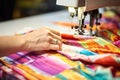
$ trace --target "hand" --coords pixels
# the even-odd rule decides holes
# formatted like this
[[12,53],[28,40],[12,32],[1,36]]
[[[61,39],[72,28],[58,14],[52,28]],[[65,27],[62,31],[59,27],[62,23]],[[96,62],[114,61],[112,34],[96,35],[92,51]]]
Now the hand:
[[26,51],[34,51],[49,50],[61,50],[62,42],[60,33],[58,31],[48,28],[41,28],[37,30],[35,30],[33,31],[24,35],[21,36],[22,40],[24,40],[23,49]]

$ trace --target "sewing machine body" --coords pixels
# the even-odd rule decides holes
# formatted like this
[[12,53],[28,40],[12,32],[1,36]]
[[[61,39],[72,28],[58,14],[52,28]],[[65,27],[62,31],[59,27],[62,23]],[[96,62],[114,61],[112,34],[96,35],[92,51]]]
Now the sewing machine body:
[[85,6],[85,0],[57,0],[57,3],[56,4],[64,6],[75,7],[80,7]]
[[78,16],[79,26],[78,25],[75,29],[79,35],[83,35],[85,33],[84,29],[86,25],[84,25],[84,20],[87,14],[91,15],[90,16],[90,23],[89,21],[90,29],[89,34],[86,35],[93,35],[97,36],[98,35],[97,28],[95,28],[97,29],[93,32],[92,28],[95,22],[96,25],[100,25],[99,19],[101,18],[101,14],[100,14],[98,9],[103,7],[112,6],[120,6],[120,0],[57,0],[56,3],[58,5],[64,6],[68,7],[68,11],[70,12],[70,15],[72,18],[76,16],[77,18]]

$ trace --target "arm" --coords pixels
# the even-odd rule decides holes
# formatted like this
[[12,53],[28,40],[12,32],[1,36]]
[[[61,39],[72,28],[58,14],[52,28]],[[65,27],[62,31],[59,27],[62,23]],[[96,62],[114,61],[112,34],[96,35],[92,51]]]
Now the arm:
[[8,54],[17,52],[22,51],[29,51],[27,52],[34,51],[49,50],[61,50],[62,40],[61,42],[61,37],[59,32],[52,29],[46,28],[40,28],[40,29],[33,31],[24,35],[16,36],[1,36],[0,39],[0,56],[3,56],[8,55]]
[[1,36],[0,39],[0,56],[8,55],[9,53],[13,53],[18,51],[22,51],[22,49],[24,42],[21,37],[22,36]]

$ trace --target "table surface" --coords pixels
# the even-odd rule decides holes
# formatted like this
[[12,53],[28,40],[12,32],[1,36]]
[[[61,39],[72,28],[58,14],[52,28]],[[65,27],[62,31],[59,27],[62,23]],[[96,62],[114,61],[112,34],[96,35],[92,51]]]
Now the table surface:
[[0,22],[0,36],[3,35],[15,35],[13,34],[21,32],[27,29],[35,29],[46,26],[46,27],[50,27],[55,29],[61,32],[68,33],[73,33],[73,30],[70,29],[72,28],[62,27],[54,24],[52,23],[57,21],[60,22],[71,22],[71,18],[70,20],[71,16],[70,18],[69,13],[67,10],[60,10],[62,11],[58,11],[44,14],[40,15],[36,15],[34,16],[28,17],[17,19],[12,20],[3,22]]

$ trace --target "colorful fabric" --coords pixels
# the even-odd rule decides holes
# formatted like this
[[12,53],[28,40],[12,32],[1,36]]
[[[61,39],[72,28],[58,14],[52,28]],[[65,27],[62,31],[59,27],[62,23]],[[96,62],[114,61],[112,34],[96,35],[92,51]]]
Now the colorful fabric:
[[120,40],[120,15],[119,14],[117,15],[114,13],[116,12],[108,11],[103,14],[103,18],[101,20],[102,23],[101,28],[102,28],[100,32],[102,33],[102,35],[114,42]]
[[[102,24],[99,30],[100,34],[111,41],[109,42],[106,40],[100,37],[87,36],[79,35],[62,34],[63,43],[62,47],[62,51],[42,51],[38,53],[39,52],[20,52],[14,53],[10,55],[0,58],[0,78],[3,80],[120,80],[120,50],[119,46],[120,34],[119,24],[118,26],[108,26],[107,24],[109,20],[105,20],[109,17],[105,18],[102,19]],[[67,24],[68,23],[64,24],[67,25]]]
[[120,40],[113,42],[113,44],[120,48]]
[[[108,42],[103,39],[98,37],[84,36],[77,36],[66,34],[62,34],[64,43],[62,49],[62,51],[54,51],[46,52],[44,51],[40,52],[40,54],[33,52],[18,52],[5,57],[1,58],[1,71],[2,69],[3,73],[6,73],[8,77],[14,76],[11,78],[14,78],[20,80],[45,80],[49,79],[50,80],[70,80],[68,79],[75,80],[99,80],[115,80],[120,79],[120,49]],[[4,75],[0,75],[3,76],[4,78]]]

